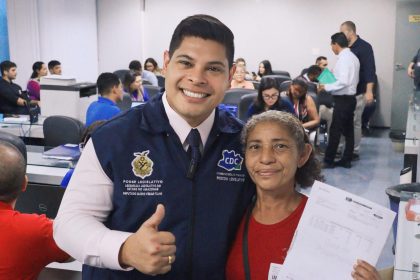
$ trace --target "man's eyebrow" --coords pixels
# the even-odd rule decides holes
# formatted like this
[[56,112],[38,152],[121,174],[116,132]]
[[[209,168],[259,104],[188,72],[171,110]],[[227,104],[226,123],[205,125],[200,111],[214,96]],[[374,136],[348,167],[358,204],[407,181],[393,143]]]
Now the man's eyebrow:
[[184,58],[190,60],[195,60],[193,58],[188,55],[184,54],[179,54],[181,55],[177,55],[176,58]]

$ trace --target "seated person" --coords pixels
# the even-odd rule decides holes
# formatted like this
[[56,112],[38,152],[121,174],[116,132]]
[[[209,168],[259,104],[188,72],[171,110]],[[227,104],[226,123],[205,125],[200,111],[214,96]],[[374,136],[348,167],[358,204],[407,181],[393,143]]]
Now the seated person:
[[257,81],[261,81],[262,76],[271,75],[275,74],[273,73],[271,64],[269,60],[262,60],[259,65],[259,69],[257,75],[256,75],[252,78]]
[[311,130],[317,128],[320,122],[320,118],[314,101],[312,97],[306,93],[308,88],[306,83],[303,79],[295,78],[291,83],[288,90],[285,94],[293,105],[295,114],[296,114],[303,125],[304,129]]
[[144,70],[148,71],[156,75],[162,75],[162,70],[159,68],[157,63],[155,59],[151,58],[147,58],[145,61],[144,66]]
[[235,73],[231,82],[231,88],[237,88],[254,89],[254,86],[252,82],[245,80],[246,71],[244,67],[240,66],[237,66],[235,72]]
[[288,112],[294,115],[294,110],[292,105],[287,98],[281,98],[277,81],[271,78],[265,78],[261,80],[261,82],[258,91],[258,95],[256,100],[249,108],[247,114],[248,118],[254,115],[270,110],[276,110]]
[[244,58],[240,57],[235,60],[235,63],[236,67],[243,67],[245,71],[245,80],[252,81],[253,79],[252,75],[247,71],[246,66],[246,62]]
[[[315,65],[321,68],[321,73],[326,67],[327,69],[328,63],[327,58],[324,56],[320,56],[316,58]],[[307,73],[309,68],[306,68],[302,70],[301,75],[305,74]]]
[[18,85],[13,82],[17,75],[17,68],[16,64],[10,61],[3,61],[0,65],[1,75],[2,73],[2,79],[0,79],[0,113],[7,114],[28,114],[27,104],[28,96],[22,92],[22,88]]
[[124,92],[130,94],[132,101],[148,102],[149,98],[149,97],[146,90],[143,88],[142,83],[142,78],[140,74],[139,73],[131,72],[130,70],[130,73],[128,73],[124,76],[123,87]]
[[158,86],[158,80],[155,74],[151,72],[146,70],[142,70],[142,66],[141,62],[137,60],[134,60],[129,63],[129,70],[130,70],[141,75],[143,81],[147,81],[151,83],[150,84],[154,86]]
[[110,73],[103,73],[98,76],[97,83],[98,91],[100,95],[97,101],[91,103],[87,109],[86,120],[86,127],[90,126],[93,122],[101,120],[108,120],[121,112],[120,108],[116,104],[117,101],[122,100],[123,96],[122,84],[117,75]]
[[61,64],[59,61],[55,60],[51,60],[48,64],[48,69],[50,73],[50,75],[62,75],[62,71]]
[[318,82],[317,78],[318,78],[322,71],[322,70],[319,66],[315,65],[313,65],[308,68],[306,73],[300,75],[298,78],[305,80],[307,82],[317,83]]
[[48,74],[47,67],[42,61],[38,61],[33,64],[32,68],[33,72],[31,75],[29,82],[28,80],[27,88],[28,94],[30,99],[36,101],[40,101],[40,81],[41,77],[45,76]]
[[14,210],[17,198],[21,192],[25,191],[27,185],[28,179],[25,174],[26,166],[25,160],[23,156],[16,147],[9,143],[0,141],[0,152],[1,156],[0,165],[0,258],[0,279],[37,279],[38,275],[45,266],[52,262],[66,262],[70,257],[57,246],[53,238],[53,232],[52,221],[44,215],[30,214],[24,214]]
[[[245,153],[245,164],[251,178],[256,185],[256,198],[245,215],[241,223],[229,255],[226,268],[226,280],[254,279],[253,280],[267,279],[271,263],[283,264],[289,249],[298,224],[304,210],[308,198],[296,190],[297,185],[301,187],[311,186],[315,180],[322,180],[320,164],[316,157],[307,135],[299,121],[290,114],[276,111],[269,111],[252,117],[243,128],[242,141]],[[358,261],[351,275],[354,279],[380,279],[376,269],[364,261]],[[247,241],[248,254],[243,253],[243,242],[244,234]],[[250,275],[245,275],[244,262],[248,263]]]

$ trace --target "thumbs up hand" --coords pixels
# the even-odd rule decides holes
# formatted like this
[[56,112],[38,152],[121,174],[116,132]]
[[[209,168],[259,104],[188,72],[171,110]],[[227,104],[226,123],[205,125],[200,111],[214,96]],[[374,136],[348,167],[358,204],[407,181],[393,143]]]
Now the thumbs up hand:
[[169,232],[159,231],[158,227],[165,215],[165,209],[163,205],[159,204],[156,209],[155,213],[141,225],[139,229],[129,237],[121,247],[119,254],[119,260],[122,267],[133,267],[143,273],[150,275],[165,274],[171,270],[171,265],[175,260],[175,254],[176,250],[175,241],[175,236]]

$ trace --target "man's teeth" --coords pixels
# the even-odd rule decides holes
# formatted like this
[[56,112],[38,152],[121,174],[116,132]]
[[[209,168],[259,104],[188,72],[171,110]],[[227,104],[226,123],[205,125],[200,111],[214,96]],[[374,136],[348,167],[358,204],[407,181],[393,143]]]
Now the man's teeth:
[[207,94],[203,93],[197,93],[189,91],[184,89],[183,92],[186,96],[196,98],[204,98],[208,95]]

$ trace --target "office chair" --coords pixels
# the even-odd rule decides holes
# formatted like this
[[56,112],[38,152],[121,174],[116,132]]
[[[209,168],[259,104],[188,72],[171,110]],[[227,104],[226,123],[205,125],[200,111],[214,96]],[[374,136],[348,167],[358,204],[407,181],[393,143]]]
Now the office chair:
[[278,70],[274,70],[272,71],[274,75],[278,75],[285,76],[290,78],[291,77],[289,72],[287,71]]
[[156,75],[158,81],[158,85],[159,87],[164,88],[165,86],[165,77],[164,77],[160,75]]
[[280,84],[279,89],[280,92],[283,92],[288,90],[291,83],[290,79],[289,81],[285,81]]
[[69,117],[65,116],[50,116],[45,119],[43,125],[43,130],[44,136],[45,146],[54,147],[64,144],[70,143],[71,144],[79,144],[84,130],[84,124],[80,121],[74,118]]
[[233,88],[226,91],[225,94],[222,104],[227,104],[239,106],[240,100],[241,102],[241,97],[247,94],[253,93],[257,91],[256,90],[248,89],[237,88]]
[[6,142],[11,144],[14,146],[20,151],[23,156],[25,160],[25,163],[27,160],[27,151],[26,146],[23,141],[19,137],[12,134],[6,132],[0,131],[0,141]]
[[125,111],[131,108],[132,102],[132,101],[131,97],[129,93],[124,92],[123,95],[123,99],[122,101],[118,101],[116,105],[122,110],[120,111]]
[[315,83],[311,82],[307,82],[308,90],[308,92],[311,92],[316,94],[317,92],[317,85]]
[[160,87],[147,84],[144,84],[143,82],[143,88],[146,90],[149,97],[149,100],[154,97],[160,94],[161,94],[161,89]]
[[271,78],[271,79],[275,79],[277,81],[278,85],[280,85],[285,81],[290,81],[291,79],[290,77],[281,75],[265,75],[267,76],[263,76],[262,79]]
[[112,73],[116,75],[117,75],[121,82],[123,82],[126,74],[130,73],[130,70],[122,69],[121,70],[117,70]]
[[254,93],[249,93],[242,96],[241,97],[238,110],[239,110],[238,116],[242,121],[246,122],[248,118],[247,114],[250,106],[257,98],[258,94],[257,92],[252,92]]
[[253,85],[255,90],[258,90],[260,85],[260,82],[256,81],[252,81]]

